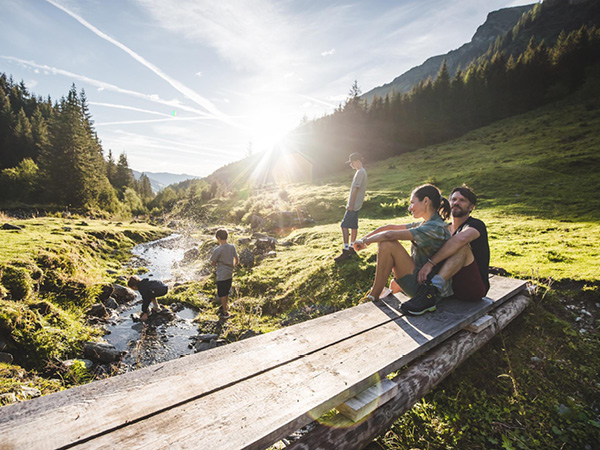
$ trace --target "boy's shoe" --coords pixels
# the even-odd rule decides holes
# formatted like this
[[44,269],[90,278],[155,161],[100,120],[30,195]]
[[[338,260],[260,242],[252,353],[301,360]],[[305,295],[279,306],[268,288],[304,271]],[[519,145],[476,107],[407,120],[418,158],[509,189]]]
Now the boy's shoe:
[[219,312],[219,317],[223,319],[227,319],[231,317],[232,317],[232,315],[228,313]]
[[433,312],[436,308],[436,304],[441,298],[441,292],[427,279],[419,288],[415,296],[401,305],[401,310],[405,313],[413,315],[421,315],[428,311]]
[[351,255],[349,254],[347,250],[343,250],[341,254],[334,258],[335,263],[340,263],[350,258]]

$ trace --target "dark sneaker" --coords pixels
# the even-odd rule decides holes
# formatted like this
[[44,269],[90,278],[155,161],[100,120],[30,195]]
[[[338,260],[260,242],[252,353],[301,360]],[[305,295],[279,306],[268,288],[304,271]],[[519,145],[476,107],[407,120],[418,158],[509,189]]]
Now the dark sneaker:
[[414,315],[420,315],[426,312],[433,312],[436,308],[436,304],[441,298],[441,292],[429,281],[425,281],[419,288],[415,296],[401,305],[401,309],[404,313]]
[[348,251],[350,250],[343,250],[341,254],[334,258],[334,260],[337,264],[338,263],[342,262],[350,258],[353,255]]

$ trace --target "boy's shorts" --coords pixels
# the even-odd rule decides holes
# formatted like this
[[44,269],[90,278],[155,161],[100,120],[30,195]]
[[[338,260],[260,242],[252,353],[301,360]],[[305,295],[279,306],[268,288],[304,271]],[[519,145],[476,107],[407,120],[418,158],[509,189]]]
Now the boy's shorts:
[[217,296],[220,298],[228,296],[232,285],[232,278],[231,278],[227,280],[218,281],[216,282],[217,288]]
[[358,211],[352,211],[346,210],[345,214],[341,223],[341,227],[343,228],[350,229],[358,229]]

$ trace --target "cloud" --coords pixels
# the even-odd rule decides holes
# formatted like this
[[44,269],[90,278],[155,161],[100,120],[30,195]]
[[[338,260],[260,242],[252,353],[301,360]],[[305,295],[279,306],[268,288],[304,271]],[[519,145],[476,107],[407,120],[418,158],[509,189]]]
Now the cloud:
[[326,51],[321,52],[321,56],[329,56],[334,54],[335,52],[335,48],[330,49],[332,50]]
[[186,86],[182,83],[168,75],[159,68],[120,42],[106,34],[79,16],[60,4],[53,0],[46,0],[46,1],[67,14],[72,17],[85,27],[101,38],[114,45],[129,55],[134,59],[157,75],[186,97],[204,108],[218,119],[233,125],[232,120],[219,110],[207,99],[201,96],[191,89]]
[[198,77],[202,77],[203,73],[204,72],[199,71],[194,74]]
[[294,38],[299,35],[295,25],[273,3],[266,0],[255,0],[251,2],[243,0],[230,0],[226,2],[210,0],[179,0],[166,7],[164,0],[137,0],[164,29],[193,42],[207,45],[216,50],[222,59],[229,62],[238,71],[267,72],[277,71],[284,67],[289,66],[294,58],[290,51],[293,46]]

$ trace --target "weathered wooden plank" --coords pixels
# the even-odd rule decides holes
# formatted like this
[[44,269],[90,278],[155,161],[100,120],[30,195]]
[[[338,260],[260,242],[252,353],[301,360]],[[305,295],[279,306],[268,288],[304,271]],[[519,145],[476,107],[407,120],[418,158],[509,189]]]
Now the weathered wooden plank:
[[369,414],[379,406],[396,396],[398,388],[396,383],[386,378],[361,392],[354,397],[339,405],[336,408],[340,413],[354,422],[357,422]]
[[286,450],[328,450],[334,448],[338,450],[357,450],[365,447],[376,437],[390,428],[397,418],[433,389],[449,374],[496,335],[499,329],[503,329],[526,308],[530,300],[527,294],[518,294],[494,311],[495,323],[478,334],[462,331],[437,346],[421,358],[415,361],[411,365],[392,380],[398,386],[398,393],[394,398],[372,412],[372,414],[359,423],[354,423],[340,414],[323,424],[319,424],[308,434],[290,445]]
[[492,316],[486,314],[465,327],[465,330],[476,333],[478,333],[489,326],[491,326],[494,320]]
[[[27,402],[0,408],[0,434],[5,442],[15,442],[33,448],[57,448],[156,413],[164,409],[236,383],[242,380],[281,365],[368,329],[391,321],[397,314],[384,307],[378,308],[371,304],[364,304],[355,307],[212,350],[159,364],[112,378],[98,381]],[[42,440],[32,430],[54,430]]]
[[[483,304],[490,304],[489,299],[481,302],[464,302],[459,305],[448,302],[440,307],[435,314],[416,317],[402,317],[258,376],[238,383],[233,388],[220,390],[204,397],[86,443],[82,448],[108,448],[112,446],[144,448],[217,448],[221,449],[264,448],[314,419],[308,412],[318,416],[346,400],[392,371],[398,369],[469,323]],[[384,307],[373,303],[372,307]]]

